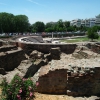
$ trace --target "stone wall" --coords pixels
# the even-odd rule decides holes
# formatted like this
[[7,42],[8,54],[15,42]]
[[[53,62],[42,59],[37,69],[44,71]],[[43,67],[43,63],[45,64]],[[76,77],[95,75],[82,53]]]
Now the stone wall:
[[3,44],[2,41],[0,41],[0,48]]
[[17,47],[12,45],[9,45],[5,46],[1,46],[0,48],[0,52],[4,52],[9,51],[15,49],[17,49]]
[[37,89],[38,92],[42,93],[59,94],[66,94],[70,96],[85,96],[96,95],[100,95],[100,67],[90,68],[86,68],[82,69],[81,66],[79,69],[78,67],[78,72],[75,72],[75,69],[74,72],[66,69],[60,69],[48,72],[48,73],[44,75],[40,75],[39,80],[38,78],[39,85]]
[[0,53],[0,70],[1,68],[0,74],[5,74],[5,71],[10,71],[17,67],[19,66],[17,65],[19,65],[21,61],[25,59],[24,53],[22,49],[18,48],[17,50],[14,50],[3,52]]
[[44,53],[49,53],[51,48],[61,47],[60,48],[61,52],[65,52],[65,53],[69,54],[73,53],[77,46],[76,44],[58,44],[44,43],[31,44],[27,44],[18,42],[17,44],[16,42],[17,46],[18,46],[24,49],[26,53],[27,52],[32,52],[33,50],[37,50]]
[[98,53],[100,54],[100,43],[94,43],[90,42],[92,43],[87,43],[86,46],[93,51],[93,52]]
[[39,86],[37,87],[37,91],[41,93],[45,93],[56,94],[65,94],[66,92],[67,86],[66,88],[67,84],[66,86],[67,82],[67,73],[66,75],[67,70],[61,69],[62,70],[57,70],[53,71],[55,72],[51,71],[47,74],[40,77],[39,78],[38,83],[39,81]]
[[67,95],[72,96],[85,96],[83,95],[87,96],[94,95],[99,95],[100,93],[100,67],[96,67],[94,68],[84,68],[84,70],[78,70],[80,71],[76,73],[70,72],[66,73],[68,74],[67,80],[68,78],[67,83]]
[[96,45],[92,45],[91,47],[92,51],[100,54],[100,45],[94,44]]

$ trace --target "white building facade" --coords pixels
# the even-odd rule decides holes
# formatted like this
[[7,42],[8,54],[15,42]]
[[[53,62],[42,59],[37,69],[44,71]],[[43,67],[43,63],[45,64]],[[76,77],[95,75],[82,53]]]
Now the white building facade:
[[90,18],[90,27],[96,26],[95,25],[96,18]]
[[91,27],[96,26],[100,26],[100,14],[98,15],[94,18],[84,19],[77,19],[70,21],[70,25],[73,26],[77,26],[78,27],[82,26]]
[[95,24],[96,26],[100,26],[100,14],[97,16],[96,17]]
[[81,25],[81,19],[74,19],[76,20],[72,20],[70,23],[71,26],[75,26],[80,27]]

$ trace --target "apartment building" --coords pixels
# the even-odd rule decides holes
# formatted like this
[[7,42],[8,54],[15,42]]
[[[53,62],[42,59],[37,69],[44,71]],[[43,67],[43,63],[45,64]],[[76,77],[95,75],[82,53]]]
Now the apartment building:
[[81,19],[74,19],[76,20],[72,20],[70,23],[71,26],[75,26],[80,27],[81,25]]
[[90,27],[90,20],[89,19],[85,19],[85,25],[86,27]]
[[100,26],[100,14],[97,16],[96,17],[95,24],[96,26]]
[[[71,21],[70,20],[70,25],[73,26],[77,26],[78,27],[83,26],[88,27],[92,27],[96,25],[96,26],[100,26],[100,14],[98,15],[94,18],[82,19],[75,19]],[[56,22],[49,22],[52,24],[56,24]]]
[[84,19],[86,20],[80,19],[72,20],[70,23],[71,26],[75,26],[76,25],[78,27],[82,26],[91,27],[95,25],[95,18],[92,18],[88,19]]
[[85,20],[82,19],[81,21],[81,25],[84,26],[85,26]]
[[90,27],[91,27],[95,26],[95,22],[96,18],[91,18],[89,19],[90,21]]

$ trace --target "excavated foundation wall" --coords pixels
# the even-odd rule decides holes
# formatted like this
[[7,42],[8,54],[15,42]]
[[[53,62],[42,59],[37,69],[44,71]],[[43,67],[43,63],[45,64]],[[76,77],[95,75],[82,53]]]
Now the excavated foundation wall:
[[93,51],[93,52],[98,53],[100,54],[100,43],[96,42],[98,43],[87,43],[86,46],[87,47]]
[[56,94],[65,94],[67,89],[66,85],[67,87],[67,70],[63,69],[60,70],[57,70],[53,71],[55,72],[51,71],[47,74],[40,77],[39,78],[38,83],[39,81],[39,86],[37,87],[37,91],[41,93],[45,93]]
[[[71,71],[67,69],[58,69],[51,71],[50,70],[47,74],[40,76],[39,75],[38,83],[39,81],[39,86],[37,87],[37,91],[41,93],[59,94],[66,94],[70,96],[82,96],[86,95],[84,96],[96,95],[100,95],[100,67],[98,66],[94,68],[83,68],[79,67],[77,72],[75,72],[74,68],[73,71]],[[28,53],[34,50],[37,50],[45,53],[49,53],[50,49],[54,47],[60,47],[61,51],[61,52],[65,52],[65,53],[69,54],[73,53],[77,46],[76,44],[31,44],[19,43],[15,43],[17,46],[22,48]],[[93,46],[92,51],[94,51],[95,47],[94,48]]]
[[0,40],[0,48],[3,44]]
[[[18,66],[22,60],[26,59],[25,58],[23,50],[19,48],[15,48],[14,46],[11,46],[7,47],[1,47],[0,50],[0,74],[5,74],[7,70],[8,71],[12,71],[14,68],[18,67]],[[4,51],[6,52],[1,52]]]
[[67,93],[68,95],[77,96],[82,96],[87,95],[85,96],[96,95],[100,95],[100,67],[96,67],[94,68],[90,68],[90,69],[88,68],[84,69],[84,71],[86,73],[81,73],[81,71],[78,73],[70,73],[67,78],[68,79],[67,82]]
[[66,52],[64,53],[70,54],[74,52],[77,46],[76,44],[58,44],[44,43],[31,44],[27,44],[18,42],[19,43],[15,43],[16,45],[17,46],[23,48],[23,50],[26,50],[24,51],[29,53],[33,51],[33,50],[37,50],[44,53],[49,53],[51,48],[60,47],[61,52]]
[[[77,44],[58,44],[44,43],[39,43],[33,44],[29,43],[31,44],[26,43],[16,42],[10,42],[11,45],[17,45],[15,46],[20,47],[28,52],[28,51],[37,50],[44,53],[49,53],[49,52],[51,48],[60,47],[61,51],[62,52],[66,52],[64,53],[70,54],[74,52],[77,46]],[[100,42],[99,45],[97,41],[97,43],[94,43],[90,42],[92,43],[87,43],[85,46],[92,50],[92,51],[100,54]]]
[[59,94],[66,94],[70,96],[82,96],[86,95],[84,96],[96,95],[100,95],[100,67],[97,67],[93,68],[85,68],[84,71],[86,73],[82,73],[82,70],[79,70],[82,68],[77,69],[80,71],[76,73],[74,73],[66,69],[61,69],[53,71],[51,71],[48,73],[44,75],[39,77],[38,81],[39,83],[39,87],[38,85],[37,91],[41,93]]
[[9,51],[15,49],[17,49],[17,47],[12,45],[7,45],[9,46],[1,46],[0,48],[0,52],[4,52]]

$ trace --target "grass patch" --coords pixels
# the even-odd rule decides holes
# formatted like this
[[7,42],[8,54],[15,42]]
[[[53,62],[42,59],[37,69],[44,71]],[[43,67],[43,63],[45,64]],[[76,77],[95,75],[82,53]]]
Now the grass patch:
[[[92,40],[87,37],[80,37],[80,38],[68,39],[61,40],[60,42],[72,43],[77,42],[84,42],[88,41],[88,42]],[[98,40],[96,39],[93,40],[95,41],[100,41],[100,36]]]

